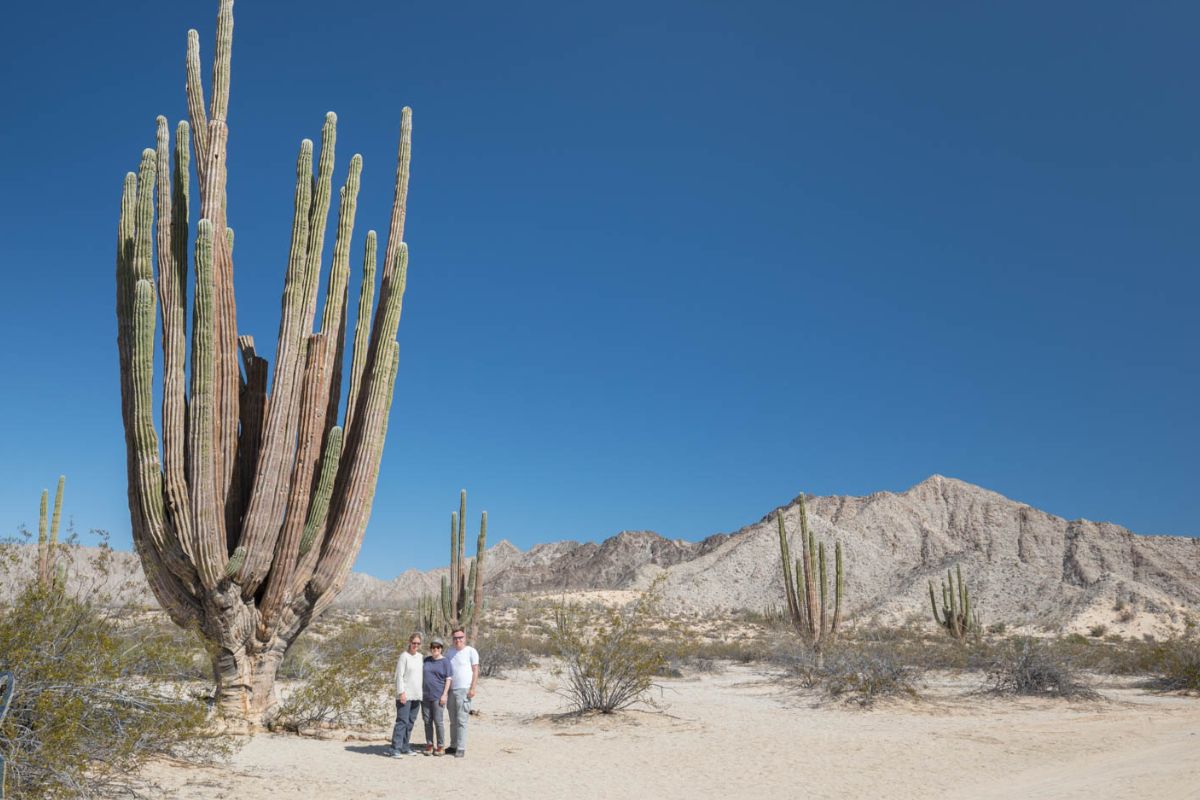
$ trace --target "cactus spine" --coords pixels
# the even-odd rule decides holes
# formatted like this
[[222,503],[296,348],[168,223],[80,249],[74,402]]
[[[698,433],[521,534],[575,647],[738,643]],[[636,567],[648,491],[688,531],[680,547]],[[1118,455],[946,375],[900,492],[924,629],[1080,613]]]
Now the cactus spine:
[[441,583],[441,603],[442,621],[448,629],[462,627],[469,630],[469,637],[474,641],[477,631],[478,621],[482,614],[484,599],[484,558],[486,547],[487,525],[487,511],[482,512],[475,557],[471,562],[468,573],[466,568],[465,541],[466,489],[460,491],[460,511],[451,514],[451,562],[449,574],[443,577]]
[[39,587],[44,590],[52,588],[61,576],[56,566],[58,551],[58,542],[65,477],[59,475],[53,507],[53,515],[48,524],[48,490],[43,490],[40,502],[38,536],[38,554],[37,579]]
[[939,607],[933,583],[929,580],[929,594],[935,621],[945,629],[953,638],[961,640],[969,634],[976,634],[981,629],[977,611],[972,605],[970,593],[962,576],[961,565],[956,565],[955,571],[947,570],[947,579],[941,583],[941,607]]
[[[219,0],[210,102],[206,102],[198,33],[188,31],[185,88],[190,121],[177,124],[173,146],[166,118],[156,119],[155,148],[145,150],[136,173],[126,175],[121,201],[116,260],[118,340],[132,531],[149,582],[160,604],[178,625],[199,627],[211,644],[219,705],[227,714],[261,724],[275,705],[274,673],[291,643],[339,592],[359,550],[374,496],[398,363],[397,336],[409,256],[403,240],[411,145],[411,111],[403,108],[391,217],[384,265],[376,288],[376,234],[368,232],[355,330],[348,335],[346,313],[352,238],[363,159],[354,155],[340,192],[332,262],[320,323],[316,318],[325,237],[332,204],[337,117],[326,114],[318,155],[309,139],[302,142],[297,162],[293,222],[273,372],[248,335],[238,336],[233,280],[233,232],[227,221],[226,161],[234,0]],[[163,319],[162,440],[158,437],[152,405],[157,317]],[[189,251],[195,273],[190,378],[186,374]],[[199,197],[194,253],[189,249],[190,165],[195,167]],[[348,339],[354,343],[349,398],[341,405],[342,368]]]
[[802,555],[793,562],[782,510],[776,514],[788,614],[797,632],[807,641],[818,647],[834,638],[839,630],[844,584],[842,543],[835,543],[833,594],[833,610],[831,615],[827,613],[829,598],[829,584],[825,544],[817,541],[809,526],[804,498],[800,496],[799,503],[801,534],[800,551]]

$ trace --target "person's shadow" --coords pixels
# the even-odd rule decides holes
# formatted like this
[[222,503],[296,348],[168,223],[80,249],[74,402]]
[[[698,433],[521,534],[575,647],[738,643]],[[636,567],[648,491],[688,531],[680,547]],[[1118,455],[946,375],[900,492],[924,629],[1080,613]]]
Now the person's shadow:
[[348,752],[386,757],[390,757],[391,748],[390,744],[378,744],[364,745],[361,744],[357,745],[347,745],[344,749]]

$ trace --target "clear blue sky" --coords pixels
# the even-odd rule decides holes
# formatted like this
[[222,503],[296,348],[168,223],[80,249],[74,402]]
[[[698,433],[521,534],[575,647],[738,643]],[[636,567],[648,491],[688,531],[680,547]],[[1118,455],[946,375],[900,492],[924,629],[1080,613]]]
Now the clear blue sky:
[[[241,331],[273,343],[289,232],[295,153],[301,137],[318,138],[324,111],[339,112],[338,182],[353,151],[366,158],[354,265],[367,227],[386,229],[400,106],[414,107],[414,154],[407,238],[412,252],[396,402],[372,519],[357,568],[384,577],[445,562],[448,519],[461,486],[471,491],[471,523],[487,507],[493,535],[524,547],[558,538],[600,539],[627,528],[690,539],[741,527],[804,490],[822,494],[901,490],[935,472],[970,480],[1063,516],[1110,520],[1144,533],[1200,534],[1199,414],[1200,93],[1199,9],[1192,3],[944,3],[644,2],[572,3],[242,2],[235,9],[229,197]],[[2,436],[0,530],[36,524],[38,492],[68,474],[67,511],[80,529],[108,528],[118,546],[129,547],[114,319],[113,245],[122,176],[153,141],[155,115],[184,119],[184,32],[198,27],[206,66],[212,50],[216,2],[68,2],[10,8],[0,70],[5,108],[0,166]]]

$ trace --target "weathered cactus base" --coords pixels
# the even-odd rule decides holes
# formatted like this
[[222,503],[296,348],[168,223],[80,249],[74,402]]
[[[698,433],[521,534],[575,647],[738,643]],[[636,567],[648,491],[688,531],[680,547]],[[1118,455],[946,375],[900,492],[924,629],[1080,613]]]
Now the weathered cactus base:
[[243,725],[251,732],[257,729],[265,729],[278,704],[278,697],[275,687],[276,676],[284,654],[283,649],[273,649],[253,654],[224,650],[213,658],[213,668],[216,685],[215,699],[218,712],[223,717],[226,724],[236,727]]

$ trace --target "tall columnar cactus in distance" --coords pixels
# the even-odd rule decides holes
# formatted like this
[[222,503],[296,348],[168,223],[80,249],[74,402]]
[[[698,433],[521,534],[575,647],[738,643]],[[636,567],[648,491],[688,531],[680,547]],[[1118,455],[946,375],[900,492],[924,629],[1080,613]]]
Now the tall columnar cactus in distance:
[[48,528],[48,490],[43,490],[40,503],[39,522],[37,579],[39,587],[43,589],[50,589],[58,578],[58,571],[56,567],[58,552],[58,543],[65,476],[59,476],[53,508],[53,515]]
[[484,560],[487,530],[487,511],[482,512],[475,559],[471,562],[468,574],[466,567],[465,541],[466,489],[460,491],[460,507],[458,513],[451,513],[451,562],[448,576],[442,577],[441,588],[442,620],[448,628],[461,627],[468,628],[470,639],[475,640],[478,623],[483,607]]
[[780,551],[789,616],[798,633],[806,640],[818,647],[836,636],[839,628],[844,584],[842,548],[840,542],[835,544],[835,556],[832,616],[827,614],[829,591],[825,544],[817,542],[809,527],[804,499],[801,495],[799,502],[801,532],[800,557],[792,561],[786,528],[782,510],[777,515]]
[[956,639],[963,639],[969,634],[978,633],[980,626],[977,610],[973,607],[969,591],[962,576],[961,565],[956,565],[955,571],[947,570],[947,580],[941,583],[941,596],[942,602],[940,610],[933,584],[929,580],[929,592],[934,619]]
[[[302,141],[297,162],[293,221],[273,370],[268,388],[268,364],[250,335],[238,336],[233,281],[233,232],[227,221],[226,170],[233,0],[219,0],[210,104],[205,103],[197,32],[187,33],[186,92],[190,121],[177,124],[173,147],[166,118],[158,117],[156,148],[144,150],[138,172],[126,175],[119,222],[116,262],[118,340],[132,531],[147,578],[162,607],[180,626],[197,626],[210,644],[220,706],[229,714],[260,724],[275,706],[274,676],[288,646],[340,591],[361,544],[375,491],[398,363],[397,331],[406,281],[407,248],[403,241],[411,141],[411,113],[403,108],[393,202],[380,285],[375,287],[376,235],[368,232],[343,421],[338,425],[345,346],[351,245],[363,159],[353,156],[338,196],[338,218],[319,328],[314,329],[327,223],[333,196],[336,115],[326,114],[314,176],[314,144]],[[200,195],[194,246],[190,373],[185,373],[189,270],[190,165],[194,165]],[[162,316],[162,438],[155,428],[152,398],[156,320]]]

